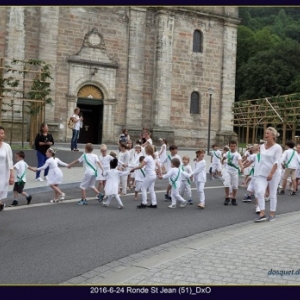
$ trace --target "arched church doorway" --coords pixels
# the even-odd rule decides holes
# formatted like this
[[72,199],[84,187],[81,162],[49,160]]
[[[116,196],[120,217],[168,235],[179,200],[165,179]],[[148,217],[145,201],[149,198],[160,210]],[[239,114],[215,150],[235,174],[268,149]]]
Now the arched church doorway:
[[101,90],[97,87],[93,85],[85,85],[78,91],[77,98],[77,105],[80,109],[80,112],[83,118],[83,123],[79,135],[78,143],[87,144],[85,143],[101,144],[102,142],[103,113],[103,94]]

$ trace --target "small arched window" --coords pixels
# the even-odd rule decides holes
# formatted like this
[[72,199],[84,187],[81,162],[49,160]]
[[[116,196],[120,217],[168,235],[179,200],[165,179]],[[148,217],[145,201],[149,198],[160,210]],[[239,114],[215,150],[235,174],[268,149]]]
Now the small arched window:
[[198,92],[192,92],[190,102],[190,114],[199,114],[200,112],[200,97]]
[[197,30],[194,31],[193,40],[193,52],[197,52],[201,53],[203,50],[203,36],[201,31]]

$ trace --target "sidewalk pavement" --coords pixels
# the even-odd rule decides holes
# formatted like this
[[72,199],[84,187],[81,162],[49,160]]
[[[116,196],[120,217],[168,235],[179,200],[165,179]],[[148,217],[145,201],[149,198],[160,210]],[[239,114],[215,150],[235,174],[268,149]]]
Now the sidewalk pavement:
[[300,220],[300,211],[279,215],[274,222],[254,223],[253,221],[237,224],[187,237],[182,239],[164,244],[129,256],[100,267],[62,283],[62,284],[117,285],[214,285],[299,285],[300,281],[300,242],[299,238]]

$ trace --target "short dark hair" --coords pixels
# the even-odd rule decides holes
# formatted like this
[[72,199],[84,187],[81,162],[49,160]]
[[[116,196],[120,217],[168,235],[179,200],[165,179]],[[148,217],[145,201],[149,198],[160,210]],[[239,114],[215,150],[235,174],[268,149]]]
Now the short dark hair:
[[171,150],[169,151],[174,150],[179,148],[175,145],[170,145],[169,150]]
[[[24,151],[20,151],[16,152],[16,154],[17,155],[23,159],[25,158],[25,154]],[[1,128],[0,127],[0,129],[1,129]]]
[[237,142],[235,140],[231,140],[229,143],[229,145],[234,144],[232,145],[237,145]]
[[180,160],[177,158],[173,158],[171,161],[171,162],[174,166],[178,168],[180,165]]
[[1,130],[5,131],[4,127],[0,126],[0,130]]
[[145,158],[145,156],[141,156],[139,159],[139,162],[142,163]]
[[285,144],[287,146],[290,148],[294,148],[295,147],[295,143],[294,142],[290,140],[291,141],[286,141]]
[[110,167],[111,169],[115,169],[118,165],[118,160],[119,159],[115,158],[111,160],[110,163]]

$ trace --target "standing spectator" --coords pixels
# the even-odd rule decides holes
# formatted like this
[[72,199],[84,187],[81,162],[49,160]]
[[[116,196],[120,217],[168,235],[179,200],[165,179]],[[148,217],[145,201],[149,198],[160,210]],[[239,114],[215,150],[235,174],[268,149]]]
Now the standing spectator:
[[144,144],[143,143],[142,147],[146,147],[148,145],[153,145],[153,142],[151,138],[150,132],[145,130],[144,135],[145,140],[146,140]]
[[119,139],[119,145],[122,144],[127,144],[130,139],[130,137],[128,133],[128,129],[124,128],[122,131],[122,134],[120,134]]
[[280,145],[276,143],[276,140],[279,135],[275,128],[271,127],[268,127],[265,132],[265,143],[260,146],[260,161],[258,165],[257,190],[257,197],[260,210],[260,215],[255,220],[255,222],[261,222],[267,220],[265,213],[265,200],[264,198],[267,186],[269,186],[270,208],[270,215],[268,219],[270,221],[275,220],[275,215],[277,203],[277,191],[278,185],[280,181],[280,168],[282,153],[282,149]]
[[[54,145],[54,140],[52,136],[48,131],[48,127],[46,123],[42,123],[40,127],[40,131],[37,135],[35,139],[35,146],[37,153],[38,164],[38,168],[42,167],[45,163],[48,158],[46,155],[47,150],[53,145]],[[42,181],[47,180],[47,176],[49,171],[49,167],[44,170],[44,178],[43,180],[40,176],[41,171],[37,171],[35,181]]]
[[1,125],[0,127],[0,167],[1,171],[0,180],[0,211],[2,211],[3,210],[5,205],[1,200],[7,198],[8,185],[13,185],[14,183],[14,171],[13,166],[12,151],[10,145],[4,142],[5,135],[5,131],[3,127]]
[[76,107],[74,110],[74,115],[73,113],[72,119],[74,123],[72,131],[71,147],[71,151],[79,151],[77,148],[77,142],[79,137],[80,127],[82,123],[83,119],[82,116],[79,116],[80,112],[80,108]]

